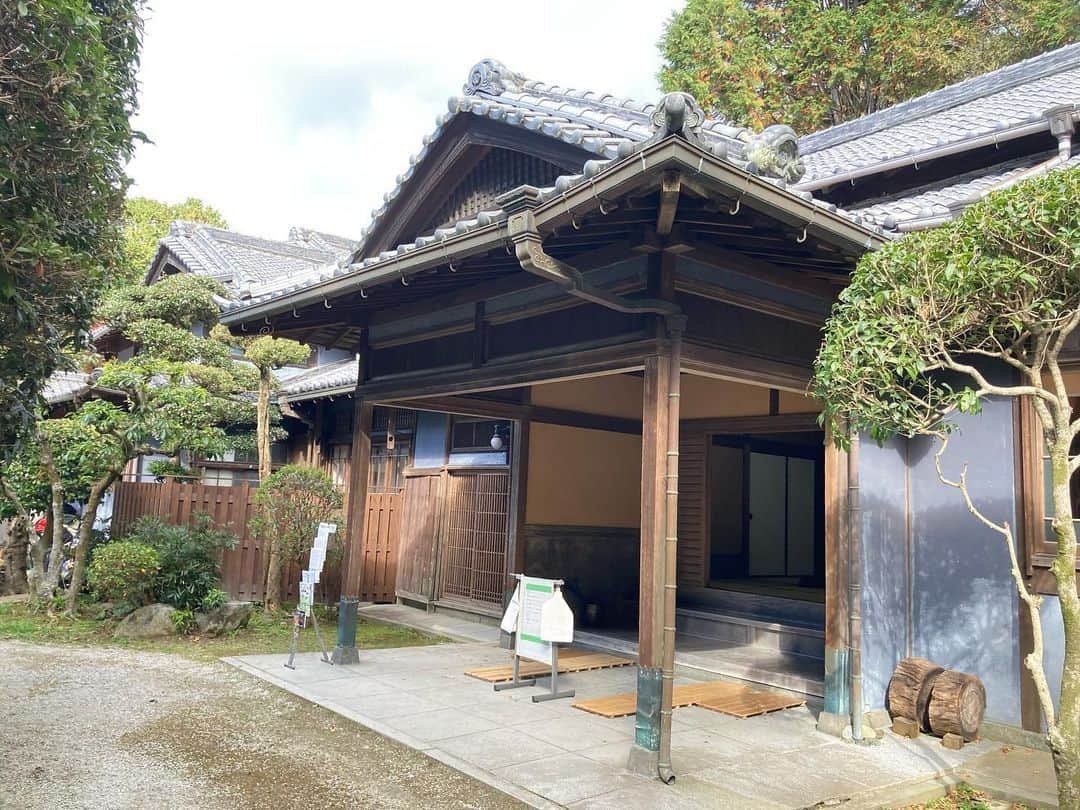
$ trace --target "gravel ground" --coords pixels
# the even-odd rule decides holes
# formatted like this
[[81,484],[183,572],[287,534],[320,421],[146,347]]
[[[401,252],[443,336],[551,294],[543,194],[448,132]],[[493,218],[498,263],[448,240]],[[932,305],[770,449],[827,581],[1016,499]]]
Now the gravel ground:
[[169,654],[0,642],[0,807],[9,808],[228,808],[358,807],[367,808],[507,808],[520,806],[516,801],[448,767],[366,729],[218,663],[202,664]]

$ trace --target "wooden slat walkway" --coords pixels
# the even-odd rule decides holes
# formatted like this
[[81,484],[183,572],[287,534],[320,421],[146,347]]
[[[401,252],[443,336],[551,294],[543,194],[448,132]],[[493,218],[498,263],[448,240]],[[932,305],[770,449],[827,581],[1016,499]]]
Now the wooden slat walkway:
[[[673,688],[673,708],[696,706],[742,718],[763,714],[803,705],[806,701],[776,693],[757,691],[746,686],[720,681],[698,684],[678,685]],[[605,717],[612,718],[633,715],[636,709],[636,695],[632,692],[599,698],[572,702],[573,707]]]
[[[633,663],[632,659],[570,647],[559,651],[559,670],[560,674],[627,666]],[[499,665],[471,669],[466,671],[466,675],[488,682],[495,683],[512,680],[512,665]],[[550,674],[551,670],[549,665],[538,662],[522,659],[519,665],[519,677],[536,677]]]

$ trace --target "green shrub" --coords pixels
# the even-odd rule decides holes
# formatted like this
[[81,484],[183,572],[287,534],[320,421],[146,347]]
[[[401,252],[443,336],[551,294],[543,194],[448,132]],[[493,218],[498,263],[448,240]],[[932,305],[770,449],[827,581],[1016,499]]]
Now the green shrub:
[[201,607],[203,611],[211,611],[226,604],[229,600],[229,594],[223,590],[215,587],[210,590],[202,600]]
[[194,612],[189,609],[178,609],[172,613],[170,617],[174,627],[178,633],[185,635],[194,631],[197,625],[195,619]]
[[88,570],[88,581],[95,596],[98,600],[138,605],[144,604],[152,597],[161,566],[161,562],[158,552],[146,544],[134,541],[118,541],[101,545],[94,549],[91,563]]
[[178,526],[170,524],[153,515],[141,518],[133,525],[130,539],[154,548],[160,559],[160,568],[154,588],[157,599],[178,609],[193,611],[200,608],[208,595],[220,585],[222,552],[237,542],[235,535],[215,528],[208,515],[198,515],[190,526]]

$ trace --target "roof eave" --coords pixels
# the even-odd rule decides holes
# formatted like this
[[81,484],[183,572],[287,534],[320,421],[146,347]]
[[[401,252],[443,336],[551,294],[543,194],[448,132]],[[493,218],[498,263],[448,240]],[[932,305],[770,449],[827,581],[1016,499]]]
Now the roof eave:
[[[590,178],[582,179],[564,192],[551,195],[534,210],[536,225],[545,232],[568,222],[571,212],[577,217],[598,209],[603,199],[607,202],[638,186],[646,175],[677,167],[738,191],[740,197],[758,201],[776,217],[795,226],[805,226],[835,242],[845,243],[857,252],[876,249],[889,240],[879,232],[853,222],[829,206],[804,197],[781,184],[750,173],[676,136],[672,135],[624,158],[614,161]],[[451,236],[388,258],[364,271],[349,273],[270,300],[239,307],[222,315],[221,322],[231,327],[300,307],[322,302],[359,290],[402,279],[446,263],[451,258],[465,258],[503,245],[508,238],[505,219],[459,235]]]

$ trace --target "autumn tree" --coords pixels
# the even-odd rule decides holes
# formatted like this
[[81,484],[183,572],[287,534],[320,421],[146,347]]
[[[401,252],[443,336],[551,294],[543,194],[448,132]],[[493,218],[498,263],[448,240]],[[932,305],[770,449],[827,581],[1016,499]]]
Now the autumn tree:
[[691,0],[668,21],[659,45],[663,60],[659,78],[664,89],[688,91],[705,107],[739,124],[760,128],[773,123],[787,123],[802,134],[855,118],[958,81],[1080,39],[1080,3],[1053,0],[794,0]]
[[[1034,643],[1024,662],[1036,685],[1057,777],[1061,808],[1080,809],[1080,600],[1076,578],[1077,535],[1070,485],[1080,463],[1073,445],[1080,432],[1080,413],[1073,413],[1062,366],[1080,317],[1080,169],[1052,172],[994,193],[971,207],[957,220],[938,229],[911,234],[862,259],[827,324],[825,340],[816,362],[812,393],[825,402],[824,418],[841,442],[857,431],[881,442],[893,436],[934,435],[943,441],[937,459],[941,482],[954,488],[974,518],[1001,536],[1008,551],[1015,587],[1030,619]],[[968,487],[967,468],[946,471],[942,459],[955,412],[975,413],[986,396],[1027,399],[1038,418],[1049,463],[1049,512],[1057,550],[1051,569],[1060,601],[1065,643],[1058,707],[1054,706],[1043,662],[1041,596],[1031,590],[1018,561],[1013,529],[1005,519],[982,511]]]
[[72,612],[83,581],[87,551],[98,505],[107,490],[121,475],[128,462],[142,455],[161,453],[179,458],[183,452],[210,456],[219,455],[250,431],[254,420],[252,404],[243,396],[256,385],[252,370],[235,362],[227,345],[195,333],[199,325],[212,324],[218,315],[217,299],[225,290],[208,277],[173,275],[150,287],[132,287],[114,290],[96,311],[99,318],[119,331],[138,349],[130,359],[105,361],[96,372],[94,386],[86,399],[67,415],[49,419],[43,414],[31,426],[29,439],[0,466],[0,516],[14,516],[27,523],[34,513],[46,513],[51,531],[35,537],[32,544],[31,593],[37,599],[49,599],[58,587],[64,555],[64,504],[81,503],[71,583],[67,595],[68,610]]
[[136,106],[136,74],[141,39],[140,0],[11,0],[0,4],[0,447],[9,447],[34,421],[40,387],[88,327],[96,298],[120,263],[122,205],[128,180],[123,169],[132,152],[133,133],[128,119]]
[[139,284],[143,282],[145,274],[158,249],[160,239],[167,236],[171,222],[178,220],[189,221],[226,229],[228,225],[223,215],[215,208],[196,198],[189,198],[177,204],[170,204],[144,197],[134,197],[126,200],[125,207],[122,254],[122,264],[116,278],[117,284]]

